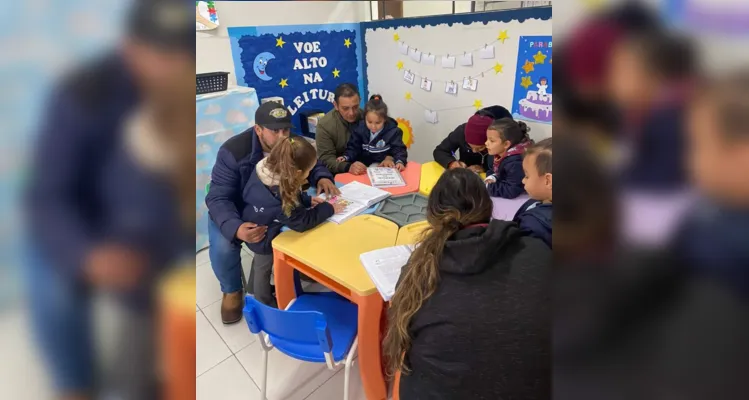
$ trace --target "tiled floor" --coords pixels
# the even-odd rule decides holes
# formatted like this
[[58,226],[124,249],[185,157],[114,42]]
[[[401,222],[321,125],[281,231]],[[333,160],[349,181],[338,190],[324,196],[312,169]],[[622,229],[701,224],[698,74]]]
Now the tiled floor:
[[[244,321],[228,326],[222,324],[220,318],[220,300],[222,295],[212,270],[206,249],[197,254],[197,285],[196,352],[197,400],[245,399],[260,400],[261,354],[262,350]],[[295,360],[272,349],[268,363],[268,400],[330,400],[343,399],[344,372],[342,367],[337,371],[329,371],[324,364],[311,363]],[[361,384],[358,367],[355,362],[351,375],[349,400],[366,400]],[[249,276],[252,254],[243,250],[243,264],[245,272]]]

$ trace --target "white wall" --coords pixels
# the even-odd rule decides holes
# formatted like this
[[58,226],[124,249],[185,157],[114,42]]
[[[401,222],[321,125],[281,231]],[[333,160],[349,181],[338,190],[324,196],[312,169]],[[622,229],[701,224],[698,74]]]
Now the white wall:
[[[409,45],[422,51],[437,54],[461,54],[463,50],[480,47],[482,43],[492,42],[500,30],[507,30],[510,37],[505,43],[495,43],[495,59],[480,59],[474,52],[474,65],[470,67],[457,66],[453,69],[441,68],[439,58],[434,66],[418,63],[399,53],[398,44],[392,40],[396,29],[366,29],[363,36],[367,46],[367,63],[368,89],[370,94],[377,93],[382,95],[394,118],[400,117],[409,120],[414,134],[414,143],[409,150],[409,159],[419,162],[432,160],[432,151],[441,140],[458,125],[465,122],[476,110],[471,106],[476,99],[481,99],[483,107],[496,104],[512,108],[519,39],[520,35],[550,35],[552,31],[552,20],[531,19],[521,23],[517,21],[463,24],[404,27],[396,28],[401,39]],[[492,67],[497,62],[503,64],[503,72],[497,75],[492,69],[478,80],[478,90],[474,92],[463,90],[460,84],[457,97],[444,93],[445,84],[436,81],[462,81],[462,76],[473,76]],[[431,93],[420,89],[420,77],[411,85],[402,79],[406,69],[434,80]],[[552,135],[552,125],[529,122],[531,138],[538,140]],[[438,111],[438,124],[426,123],[423,109],[417,102],[430,109],[437,110],[456,107],[463,108]],[[396,67],[397,61],[403,61],[404,69],[399,71]],[[411,92],[413,101],[405,100],[405,92]]]
[[196,32],[196,73],[223,71],[232,73],[229,76],[229,85],[236,85],[236,79],[227,28],[232,27],[272,25],[322,24],[327,23],[346,23],[366,21],[370,19],[369,2],[341,1],[288,1],[250,2],[216,1],[215,5],[219,19],[220,25],[216,30],[204,32]]

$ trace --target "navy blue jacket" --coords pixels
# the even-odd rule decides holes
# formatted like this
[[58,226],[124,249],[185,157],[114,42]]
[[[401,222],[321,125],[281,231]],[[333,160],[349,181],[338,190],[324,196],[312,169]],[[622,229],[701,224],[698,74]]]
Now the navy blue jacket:
[[[545,242],[552,249],[552,203],[543,203],[537,200],[529,199],[520,208],[512,220],[517,223],[520,228],[521,232],[525,235],[538,238]],[[530,209],[528,208],[535,204],[535,207]]]
[[[240,225],[244,222],[240,215],[240,211],[245,209],[246,204],[243,198],[243,192],[258,162],[264,158],[262,147],[253,127],[229,139],[221,146],[217,155],[217,159],[212,171],[210,188],[205,200],[211,219],[219,228],[223,236],[231,241],[238,241],[235,236]],[[321,179],[328,179],[333,180],[333,176],[324,164],[318,161],[310,173],[308,180],[313,186]]]
[[497,169],[492,173],[487,175],[487,178],[492,175],[497,180],[487,185],[490,196],[512,199],[517,197],[525,191],[522,181],[525,175],[522,166],[523,154],[508,155],[501,161]]
[[344,156],[348,161],[353,162],[358,161],[367,166],[373,163],[381,163],[389,154],[394,160],[395,163],[400,162],[405,166],[407,162],[407,149],[403,141],[403,133],[394,119],[388,118],[384,125],[382,131],[370,141],[371,133],[364,120],[361,120],[354,128],[348,143]]
[[676,104],[652,112],[633,133],[632,157],[624,173],[625,180],[628,186],[639,189],[657,189],[661,190],[680,189],[686,184],[687,178],[684,153],[686,143],[684,121],[684,107]]
[[93,248],[105,242],[130,246],[145,254],[154,268],[162,268],[194,249],[194,233],[181,230],[175,198],[164,179],[138,165],[124,148],[122,122],[138,105],[138,95],[134,81],[118,55],[109,55],[68,77],[52,94],[38,137],[28,185],[26,208],[30,224],[30,232],[44,261],[52,267],[60,268],[70,278],[80,278],[86,257]]
[[334,215],[334,210],[332,205],[326,202],[312,208],[310,195],[300,190],[299,197],[300,206],[293,209],[291,215],[287,217],[282,210],[282,201],[278,192],[278,186],[268,187],[261,180],[254,170],[243,192],[243,198],[246,204],[242,212],[242,220],[255,223],[259,225],[266,225],[268,229],[263,240],[257,243],[246,243],[249,249],[258,254],[272,254],[271,242],[281,232],[281,228],[285,225],[296,232],[304,232],[315,227],[324,222],[330,217]]

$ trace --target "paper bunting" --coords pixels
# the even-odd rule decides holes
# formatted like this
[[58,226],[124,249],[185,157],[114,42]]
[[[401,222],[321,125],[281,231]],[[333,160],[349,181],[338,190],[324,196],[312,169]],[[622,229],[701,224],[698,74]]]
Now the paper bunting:
[[400,53],[404,55],[408,55],[408,51],[409,49],[408,45],[403,42],[399,42],[399,49]]
[[463,66],[473,66],[473,54],[471,53],[464,53],[460,58],[460,64]]
[[415,74],[410,71],[411,70],[406,70],[404,73],[404,80],[410,84],[413,84],[415,79]]
[[472,91],[476,91],[477,89],[478,81],[477,79],[468,77],[464,79],[463,84],[463,89]]
[[422,78],[420,88],[426,91],[431,91],[432,85],[432,81],[426,78]]
[[435,55],[430,54],[426,55],[427,56],[422,55],[422,63],[426,65],[435,65]]
[[457,95],[458,91],[458,84],[455,82],[450,81],[452,82],[446,82],[445,88],[445,92],[449,94],[456,95]]
[[[479,58],[494,58],[494,44],[499,43],[505,44],[505,41],[510,38],[507,30],[501,30],[495,39],[480,46],[469,50],[462,51],[462,53],[470,53],[479,52]],[[406,54],[403,49],[404,47],[407,49],[412,48],[404,40],[403,42],[397,32],[393,37],[396,42],[398,42],[398,45],[402,54]],[[422,54],[431,54],[437,57],[449,57],[451,54],[443,54],[428,52],[422,50]],[[484,56],[480,55],[483,50]],[[443,64],[443,68],[451,68],[444,66]]]
[[479,50],[479,58],[484,59],[494,59],[495,57],[495,49],[493,45],[491,46],[486,46],[483,48]]
[[424,109],[424,117],[427,123],[438,124],[438,115],[436,111]]
[[455,68],[456,60],[455,56],[451,56],[447,55],[449,56],[443,56],[441,59],[441,63],[443,68]]
[[[481,106],[481,101],[477,100],[471,105],[444,108],[440,109],[433,109],[428,107],[416,100],[413,96],[411,92],[405,92],[405,99],[418,105],[424,110],[424,117],[425,121],[436,125],[439,121],[438,115],[440,112],[454,110],[469,108],[475,108],[477,103]],[[453,86],[457,94],[457,82],[452,82]],[[446,86],[446,92],[448,89]]]
[[421,58],[421,52],[416,49],[413,49],[409,48],[409,54],[410,58],[416,62],[420,62]]

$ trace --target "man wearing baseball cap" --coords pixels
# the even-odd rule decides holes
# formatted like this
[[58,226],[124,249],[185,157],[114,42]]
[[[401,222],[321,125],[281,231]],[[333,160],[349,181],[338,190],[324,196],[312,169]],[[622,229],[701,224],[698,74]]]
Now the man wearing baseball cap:
[[434,160],[445,168],[468,168],[479,173],[491,170],[493,161],[493,157],[487,157],[485,143],[487,139],[487,129],[494,120],[502,118],[512,118],[511,113],[505,108],[501,106],[492,106],[480,110],[470,117],[467,123],[461,124],[442,141],[435,149],[433,153]]
[[[210,187],[205,201],[209,211],[209,255],[214,273],[219,281],[223,296],[221,308],[221,317],[224,324],[236,323],[241,320],[244,302],[242,283],[241,246],[243,242],[256,243],[263,239],[267,227],[240,220],[240,210],[245,208],[242,196],[243,190],[258,162],[268,155],[274,146],[281,140],[289,137],[292,125],[290,112],[281,104],[276,102],[266,102],[259,107],[255,114],[255,126],[227,140],[220,148],[212,171]],[[316,186],[318,193],[340,194],[333,181],[333,177],[324,164],[319,161],[311,171],[308,179],[311,185]],[[273,259],[255,255],[253,259],[252,271],[268,268]],[[250,282],[254,278],[251,271]]]

